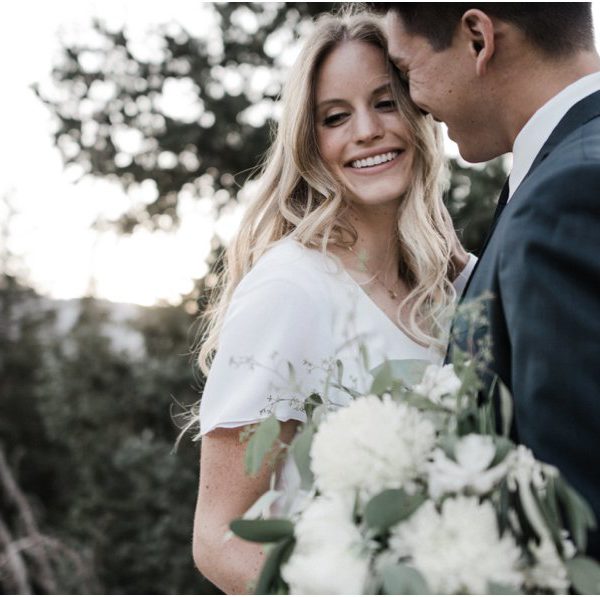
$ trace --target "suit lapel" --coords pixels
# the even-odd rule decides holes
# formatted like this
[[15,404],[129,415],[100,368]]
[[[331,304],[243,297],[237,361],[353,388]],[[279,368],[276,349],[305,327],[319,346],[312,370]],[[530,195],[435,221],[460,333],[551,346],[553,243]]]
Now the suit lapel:
[[[534,160],[528,172],[519,186],[529,177],[544,159],[569,135],[582,125],[596,117],[600,116],[600,90],[588,96],[574,105],[565,115],[554,129]],[[466,296],[469,286],[475,275],[479,263],[496,227],[498,217],[492,223],[481,252],[477,263],[472,273],[462,294],[463,299]],[[501,195],[508,192],[508,181],[507,181]],[[517,188],[514,194],[517,194],[519,189]]]

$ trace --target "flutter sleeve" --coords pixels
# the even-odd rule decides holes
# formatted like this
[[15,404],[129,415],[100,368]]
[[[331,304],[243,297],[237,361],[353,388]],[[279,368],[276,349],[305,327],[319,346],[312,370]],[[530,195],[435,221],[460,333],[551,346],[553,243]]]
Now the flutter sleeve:
[[322,392],[325,379],[325,365],[330,342],[327,321],[327,305],[319,302],[305,287],[289,278],[255,275],[251,272],[236,289],[229,306],[219,340],[218,348],[207,379],[200,405],[200,436],[218,427],[233,428],[257,422],[273,414],[281,421],[293,420],[306,421],[302,406],[304,398],[314,391]]

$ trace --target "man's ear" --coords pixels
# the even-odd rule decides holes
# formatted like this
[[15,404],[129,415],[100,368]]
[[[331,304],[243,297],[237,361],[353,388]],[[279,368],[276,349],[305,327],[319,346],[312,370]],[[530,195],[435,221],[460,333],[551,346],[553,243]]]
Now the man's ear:
[[486,13],[478,9],[470,9],[462,15],[460,26],[463,34],[470,43],[470,52],[476,63],[476,72],[478,76],[486,75],[487,67],[495,51],[494,23]]

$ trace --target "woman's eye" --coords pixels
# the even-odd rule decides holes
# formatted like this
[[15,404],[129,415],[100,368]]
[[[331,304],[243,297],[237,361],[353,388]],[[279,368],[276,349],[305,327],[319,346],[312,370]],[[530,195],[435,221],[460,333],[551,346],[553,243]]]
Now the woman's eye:
[[377,101],[376,107],[380,109],[388,110],[392,110],[396,108],[396,106],[395,101],[390,99],[391,100],[382,100],[378,102]]
[[341,121],[348,115],[345,113],[336,113],[328,116],[324,118],[323,123],[326,126],[334,126],[337,124],[341,123]]

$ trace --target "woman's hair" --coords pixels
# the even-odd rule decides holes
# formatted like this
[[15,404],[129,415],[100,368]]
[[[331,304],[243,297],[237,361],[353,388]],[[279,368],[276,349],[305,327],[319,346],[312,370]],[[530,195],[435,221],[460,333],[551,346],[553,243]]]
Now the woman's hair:
[[[352,247],[358,235],[345,218],[350,205],[340,184],[328,170],[320,157],[315,124],[315,88],[319,67],[332,50],[344,42],[360,41],[381,49],[387,60],[387,44],[377,17],[364,14],[324,15],[318,19],[291,71],[282,95],[283,112],[273,142],[257,180],[256,194],[244,216],[238,233],[227,249],[220,287],[216,297],[205,313],[205,324],[199,358],[201,369],[207,374],[232,294],[243,277],[271,245],[292,233],[303,246],[320,247],[324,253],[330,243]],[[412,290],[398,310],[408,314],[407,323],[397,322],[417,340],[425,344],[442,343],[448,313],[456,295],[448,276],[452,223],[442,203],[443,186],[446,176],[440,129],[431,117],[423,115],[409,99],[408,91],[389,62],[392,91],[400,114],[406,119],[414,145],[413,176],[398,210],[397,225],[402,277]]]

